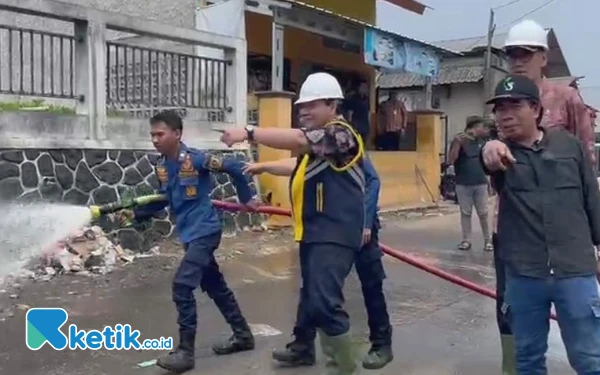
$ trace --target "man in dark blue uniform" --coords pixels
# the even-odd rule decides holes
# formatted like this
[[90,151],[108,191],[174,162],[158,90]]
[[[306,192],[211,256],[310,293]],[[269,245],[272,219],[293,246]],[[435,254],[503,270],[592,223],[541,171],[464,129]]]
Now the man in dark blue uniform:
[[[391,346],[392,330],[389,319],[385,297],[383,293],[383,281],[386,277],[382,261],[383,253],[378,243],[378,233],[380,226],[377,210],[377,205],[380,189],[380,180],[374,167],[370,161],[365,158],[363,166],[366,180],[366,219],[363,234],[363,247],[357,255],[355,266],[361,283],[363,296],[368,318],[368,323],[370,330],[371,349],[363,361],[363,367],[367,369],[381,369],[394,359]],[[293,332],[296,340],[286,345],[286,349],[273,351],[273,359],[290,366],[310,366],[315,364],[316,358],[314,341],[316,337],[316,329],[310,319],[306,302],[302,297],[305,294],[301,291],[301,298],[298,306],[296,323]],[[245,173],[256,174],[266,173],[282,176],[290,176],[295,166],[295,158],[276,161],[250,164],[245,167]]]
[[359,372],[349,332],[350,324],[348,314],[344,309],[343,285],[361,248],[365,217],[365,181],[363,167],[364,146],[361,138],[347,122],[338,118],[343,94],[338,81],[328,73],[316,73],[310,75],[303,84],[297,102],[302,129],[253,128],[249,126],[224,130],[221,140],[229,146],[245,141],[254,142],[272,148],[291,150],[299,155],[290,181],[290,195],[292,203],[294,226],[294,238],[299,244],[303,299],[307,301],[308,314],[319,331],[323,351],[330,354],[337,367],[332,374],[354,375]]
[[172,294],[178,313],[178,319],[180,342],[176,350],[168,355],[158,359],[157,365],[169,371],[180,373],[191,369],[195,366],[194,347],[197,324],[196,302],[194,296],[194,291],[198,286],[213,300],[234,332],[227,342],[213,347],[214,353],[221,355],[254,349],[254,338],[233,294],[227,285],[213,254],[220,244],[222,232],[221,217],[213,206],[209,195],[212,189],[210,172],[224,172],[230,175],[242,204],[253,206],[252,193],[247,180],[242,171],[242,163],[235,160],[189,148],[181,141],[183,127],[181,118],[175,112],[166,111],[156,115],[150,120],[152,141],[155,147],[161,154],[156,167],[156,173],[160,183],[160,192],[168,198],[168,202],[157,203],[129,212],[125,211],[120,215],[141,219],[147,217],[169,205],[176,222],[176,226],[185,249],[185,254],[174,277]]

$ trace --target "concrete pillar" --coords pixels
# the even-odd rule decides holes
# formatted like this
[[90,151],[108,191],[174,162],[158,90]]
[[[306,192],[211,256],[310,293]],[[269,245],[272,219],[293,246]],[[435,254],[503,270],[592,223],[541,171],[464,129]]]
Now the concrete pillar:
[[106,28],[105,24],[83,21],[75,21],[75,71],[77,103],[76,114],[87,116],[89,125],[88,133],[90,138],[98,140],[106,139],[106,66]]
[[[281,128],[290,129],[292,126],[292,99],[295,95],[295,93],[279,91],[269,91],[265,92],[255,92],[259,102],[259,123],[261,128]],[[270,204],[276,207],[291,208],[289,197],[289,178],[264,174],[259,177],[261,192],[263,197],[270,196]],[[291,152],[286,150],[279,150],[259,145],[258,150],[259,162],[264,162],[278,160],[292,157]],[[289,226],[293,223],[289,217],[272,216],[267,223],[268,226]]]
[[271,91],[282,91],[283,89],[284,54],[284,26],[276,22],[277,15],[274,13],[274,20],[272,24],[272,76]]

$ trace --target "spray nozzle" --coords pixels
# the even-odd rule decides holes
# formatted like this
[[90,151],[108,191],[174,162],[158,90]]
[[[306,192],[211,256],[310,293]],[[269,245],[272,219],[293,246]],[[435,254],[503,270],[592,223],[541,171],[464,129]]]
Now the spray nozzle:
[[154,195],[143,196],[139,197],[110,203],[102,205],[93,205],[89,207],[91,213],[92,219],[96,220],[105,215],[126,209],[131,209],[137,207],[159,202],[164,201],[168,198],[164,195],[160,194],[156,194]]

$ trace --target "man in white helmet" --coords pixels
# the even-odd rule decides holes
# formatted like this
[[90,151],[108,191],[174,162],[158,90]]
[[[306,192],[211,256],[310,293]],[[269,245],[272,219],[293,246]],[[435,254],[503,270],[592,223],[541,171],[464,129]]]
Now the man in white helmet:
[[[548,80],[543,76],[543,69],[547,63],[548,44],[547,37],[547,31],[534,21],[530,20],[524,20],[510,29],[504,46],[504,50],[508,58],[510,74],[526,76],[536,82],[540,90],[543,110],[543,114],[540,126],[547,129],[557,127],[565,129],[575,135],[580,139],[590,161],[595,162],[594,132],[590,116],[584,103],[577,89],[567,84],[556,83]],[[502,142],[496,141],[487,143],[484,151],[495,167],[501,168],[503,164],[501,152],[503,148]]]
[[[543,69],[547,63],[548,44],[547,31],[535,21],[525,20],[512,27],[509,31],[505,42],[504,49],[508,59],[510,74],[526,76],[536,83],[540,91],[542,110],[542,118],[539,125],[545,129],[558,128],[564,129],[575,135],[581,142],[590,162],[595,163],[594,132],[589,114],[583,101],[577,89],[569,85],[557,83],[547,80],[543,75]],[[497,284],[497,303],[496,314],[501,337],[503,356],[502,362],[503,374],[508,375],[515,374],[514,342],[509,317],[510,307],[504,303],[505,277],[505,266],[499,254],[495,252],[495,261]],[[487,142],[482,151],[483,156],[489,163],[488,167],[491,171],[503,169],[509,164],[511,159],[506,157],[507,153],[507,147],[501,140]],[[493,239],[495,250],[497,247],[497,236],[494,232]]]
[[224,131],[221,140],[229,146],[247,141],[278,149],[290,150],[299,155],[291,167],[290,189],[294,226],[294,239],[299,242],[303,300],[307,302],[308,315],[319,332],[323,352],[329,354],[336,366],[331,374],[348,375],[357,374],[359,369],[349,336],[349,317],[343,307],[343,286],[362,244],[365,219],[365,179],[363,167],[364,147],[361,137],[339,115],[343,93],[338,81],[328,73],[316,73],[310,75],[303,84],[297,102],[302,129],[256,128],[249,126]]

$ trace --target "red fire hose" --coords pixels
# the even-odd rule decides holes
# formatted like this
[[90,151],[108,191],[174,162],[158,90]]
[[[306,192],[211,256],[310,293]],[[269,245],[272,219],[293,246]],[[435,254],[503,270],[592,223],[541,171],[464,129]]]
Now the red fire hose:
[[[489,288],[480,285],[440,269],[429,264],[418,258],[396,249],[394,249],[380,242],[380,246],[385,254],[431,274],[439,277],[452,283],[493,299],[497,298],[496,292]],[[266,206],[259,206],[256,211],[265,214],[291,217],[291,210],[276,207]],[[228,211],[239,211],[243,208],[238,204],[214,200],[213,203],[217,208]],[[556,320],[555,314],[552,314],[551,318]]]

